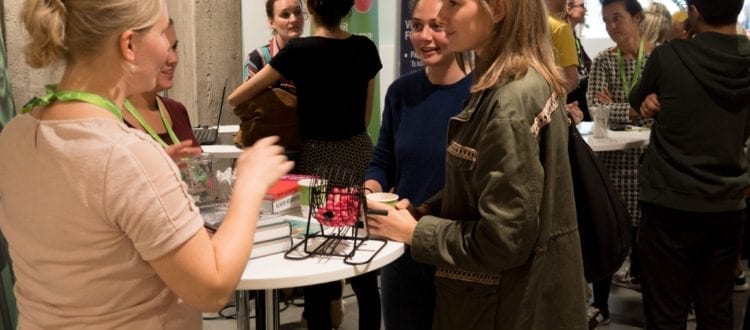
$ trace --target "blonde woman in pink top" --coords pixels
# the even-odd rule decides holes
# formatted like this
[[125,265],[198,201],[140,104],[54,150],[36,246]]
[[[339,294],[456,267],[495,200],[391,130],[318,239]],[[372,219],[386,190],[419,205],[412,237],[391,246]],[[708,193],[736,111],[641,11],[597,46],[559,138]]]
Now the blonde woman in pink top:
[[39,68],[62,62],[65,72],[56,86],[50,86],[45,97],[33,99],[1,132],[0,146],[0,229],[7,238],[17,280],[14,289],[19,309],[19,329],[91,328],[96,329],[201,329],[201,311],[215,311],[222,307],[235,289],[250,254],[261,200],[265,190],[292,167],[273,138],[262,140],[245,151],[237,160],[237,177],[231,205],[221,229],[210,239],[203,229],[203,221],[180,179],[180,173],[163,148],[147,135],[124,125],[121,115],[126,97],[154,89],[159,68],[164,64],[170,44],[164,34],[168,27],[168,11],[164,0],[26,0],[21,17],[30,36],[25,50],[27,64]]

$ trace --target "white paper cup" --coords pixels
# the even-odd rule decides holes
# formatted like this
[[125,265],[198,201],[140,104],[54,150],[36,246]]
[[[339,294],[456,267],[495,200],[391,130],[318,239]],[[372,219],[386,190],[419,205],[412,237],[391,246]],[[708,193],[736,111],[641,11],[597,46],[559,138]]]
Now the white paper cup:
[[395,207],[395,206],[399,199],[398,195],[394,193],[382,192],[374,192],[376,193],[371,193],[366,195],[367,200],[372,200],[388,204]]

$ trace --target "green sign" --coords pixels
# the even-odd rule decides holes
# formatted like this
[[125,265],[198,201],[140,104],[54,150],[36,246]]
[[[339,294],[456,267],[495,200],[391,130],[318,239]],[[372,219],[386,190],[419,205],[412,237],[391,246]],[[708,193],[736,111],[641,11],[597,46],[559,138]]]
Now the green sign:
[[[344,29],[353,34],[361,35],[369,37],[378,46],[378,8],[376,0],[356,0],[349,20],[345,22]],[[368,131],[373,143],[377,142],[380,127],[379,80],[379,74],[375,79],[375,85],[372,110]]]

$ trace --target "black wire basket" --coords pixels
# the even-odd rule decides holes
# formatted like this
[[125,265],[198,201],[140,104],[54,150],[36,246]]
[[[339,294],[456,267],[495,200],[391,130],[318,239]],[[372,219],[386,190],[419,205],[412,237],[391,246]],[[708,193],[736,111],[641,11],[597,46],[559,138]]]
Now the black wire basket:
[[[322,168],[317,171],[310,188],[308,214],[302,214],[308,218],[305,237],[284,255],[289,259],[303,259],[313,255],[322,255],[343,257],[345,263],[355,265],[369,263],[382,249],[386,245],[387,241],[383,239],[371,237],[365,220],[367,209],[362,187],[362,179],[353,170],[342,168]],[[361,260],[355,257],[356,253],[365,247],[365,242],[370,256]],[[302,247],[305,253],[293,253]],[[318,223],[321,229],[315,232]]]

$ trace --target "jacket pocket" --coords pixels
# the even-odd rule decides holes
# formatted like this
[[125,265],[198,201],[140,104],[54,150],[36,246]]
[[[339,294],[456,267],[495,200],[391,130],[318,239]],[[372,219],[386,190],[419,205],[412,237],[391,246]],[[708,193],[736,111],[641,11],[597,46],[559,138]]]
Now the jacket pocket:
[[476,164],[479,154],[479,150],[466,146],[462,145],[454,140],[449,143],[447,150],[447,160],[446,162],[448,167],[459,170],[469,171],[473,170]]
[[437,297],[435,316],[435,329],[495,329],[495,323],[499,302],[499,286],[468,282],[440,277],[436,277]]

